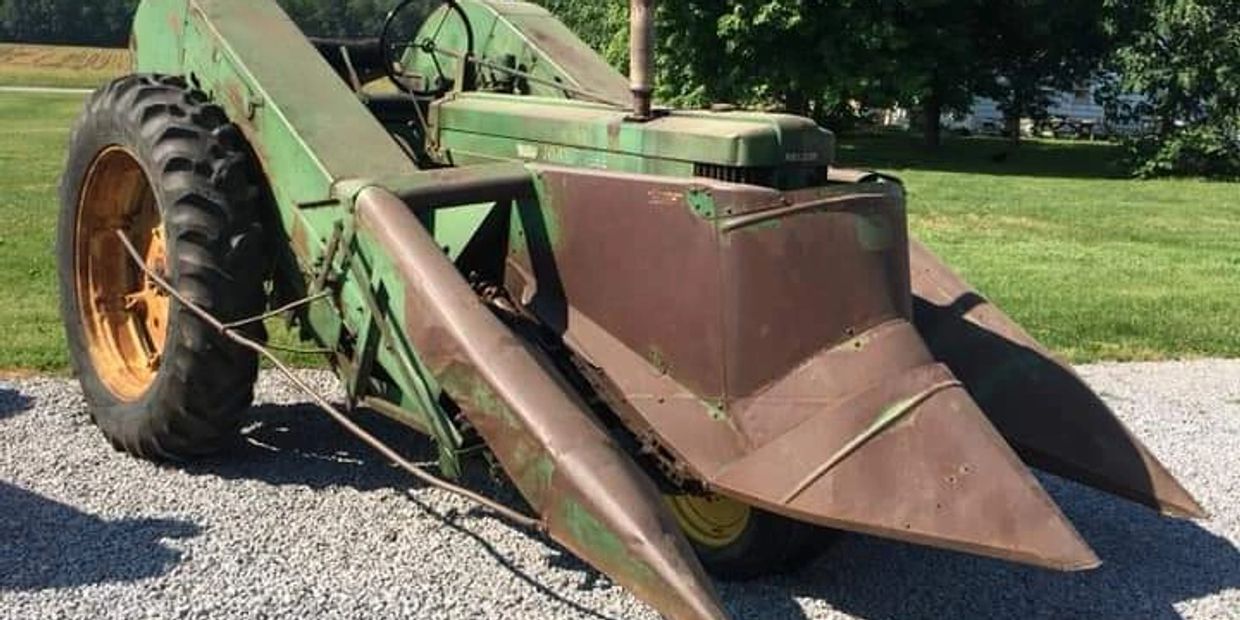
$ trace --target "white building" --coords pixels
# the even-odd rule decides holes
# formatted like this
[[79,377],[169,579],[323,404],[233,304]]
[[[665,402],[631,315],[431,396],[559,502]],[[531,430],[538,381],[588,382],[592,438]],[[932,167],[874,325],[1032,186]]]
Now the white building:
[[[1055,93],[1047,110],[1048,117],[1046,121],[1035,124],[1032,119],[1022,119],[1021,126],[1024,135],[1041,135],[1061,137],[1104,137],[1116,134],[1126,134],[1137,130],[1138,124],[1118,122],[1108,117],[1106,110],[1097,100],[1099,84],[1091,83],[1072,90]],[[1005,123],[1004,115],[995,100],[979,97],[974,102],[972,110],[966,115],[944,115],[944,128],[983,134],[1002,134]],[[1129,103],[1137,103],[1139,97],[1127,97]]]

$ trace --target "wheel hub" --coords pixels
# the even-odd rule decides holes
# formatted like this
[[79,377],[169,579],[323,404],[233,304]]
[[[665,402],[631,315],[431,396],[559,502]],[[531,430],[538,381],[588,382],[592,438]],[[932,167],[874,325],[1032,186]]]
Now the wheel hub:
[[157,273],[166,272],[167,248],[162,217],[149,181],[136,156],[124,147],[112,146],[100,152],[92,163],[81,190],[75,234],[75,284],[87,343],[95,372],[108,389],[120,400],[130,402],[141,396],[154,380],[159,368],[166,340],[170,303],[167,294],[133,262],[117,235],[118,230],[127,237],[143,256],[146,266]]
[[753,508],[745,504],[726,497],[715,495],[700,496],[692,495],[667,495],[666,500],[683,531],[693,542],[709,548],[718,548],[725,547],[737,541],[748,527]]

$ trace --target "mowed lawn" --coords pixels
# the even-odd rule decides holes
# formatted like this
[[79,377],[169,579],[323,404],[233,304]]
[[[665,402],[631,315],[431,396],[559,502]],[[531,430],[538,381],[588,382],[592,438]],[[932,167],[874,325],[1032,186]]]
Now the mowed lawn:
[[82,105],[82,96],[31,96],[0,93],[0,343],[0,369],[61,370],[67,363],[57,305],[54,237],[58,206],[56,185],[63,161],[70,125]]
[[[1191,181],[1135,181],[1114,177],[1114,149],[1105,145],[1042,142],[1026,144],[1012,153],[1001,140],[955,140],[940,154],[928,155],[906,137],[845,138],[840,157],[847,163],[872,166],[901,175],[908,185],[913,232],[960,269],[974,283],[1029,328],[1031,332],[1075,361],[1154,359],[1240,355],[1240,185]],[[56,186],[70,125],[83,102],[80,96],[0,94],[0,288],[0,370],[64,371],[67,362],[57,308],[53,239],[57,210]]]
[[0,43],[0,86],[29,86],[95,88],[130,70],[130,52],[126,49],[111,49],[59,46]]
[[1012,149],[1003,139],[953,139],[939,153],[930,153],[909,137],[891,135],[845,140],[840,158],[895,173],[907,182],[911,230],[1035,335],[1073,361],[1142,360],[1210,356],[1240,357],[1240,184],[1189,180],[1132,181],[1118,173],[1119,148],[1099,143],[1036,141]]

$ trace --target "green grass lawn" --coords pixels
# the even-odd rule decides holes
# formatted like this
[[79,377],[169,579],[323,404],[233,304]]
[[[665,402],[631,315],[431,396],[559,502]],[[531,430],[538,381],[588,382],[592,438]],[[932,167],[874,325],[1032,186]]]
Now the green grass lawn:
[[[58,208],[57,187],[71,124],[83,105],[81,95],[35,95],[0,93],[0,228],[0,374],[25,371],[60,372],[67,370],[68,360],[58,311],[57,280],[54,241]],[[274,342],[297,346],[296,338],[278,321],[268,323]],[[287,356],[307,365],[315,359],[307,356]]]
[[33,86],[79,88],[95,88],[128,71],[130,64],[129,50],[58,46],[0,43],[0,86]]
[[[976,139],[952,141],[941,153],[927,154],[907,137],[845,138],[840,157],[849,164],[871,166],[901,175],[908,185],[912,230],[1037,336],[1075,361],[1153,359],[1240,354],[1240,185],[1186,181],[1134,181],[1115,177],[1113,148],[1105,145],[1044,142],[1030,143],[1011,153],[1002,141]],[[0,259],[0,343],[0,370],[62,371],[67,363],[57,309],[53,243],[57,206],[55,188],[72,119],[81,107],[81,97],[0,94]]]
[[0,369],[60,370],[66,365],[62,330],[57,312],[56,269],[53,251],[54,230],[58,206],[56,187],[71,121],[83,104],[80,96],[33,96],[0,94],[0,263],[0,340]]
[[888,135],[844,140],[840,158],[849,163],[890,171],[902,177],[908,187],[911,230],[1039,338],[1074,361],[1159,359],[1207,356],[1240,357],[1240,184],[1177,180],[1138,181],[1121,177],[1115,164],[1119,149],[1105,144],[1039,141],[1011,149],[1005,141],[979,138],[951,140],[940,153],[929,153],[910,137]]

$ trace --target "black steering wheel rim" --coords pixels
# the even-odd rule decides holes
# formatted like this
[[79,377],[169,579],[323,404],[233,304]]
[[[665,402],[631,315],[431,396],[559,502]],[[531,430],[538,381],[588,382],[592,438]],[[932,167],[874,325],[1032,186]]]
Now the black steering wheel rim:
[[[442,88],[419,90],[412,88],[402,81],[395,68],[397,64],[392,55],[394,49],[391,44],[392,30],[398,16],[416,2],[424,2],[428,0],[403,0],[390,11],[385,18],[380,37],[380,43],[385,72],[389,80],[399,89],[416,97],[437,97],[445,94]],[[475,52],[475,38],[473,29],[467,14],[456,0],[439,0],[441,4],[446,5],[459,16],[465,27],[467,41],[466,58],[460,60],[464,64],[465,86],[469,88],[473,72],[469,63]],[[424,24],[418,24],[414,36],[419,32]],[[441,72],[440,78],[448,78]],[[428,53],[435,53],[432,48]]]

